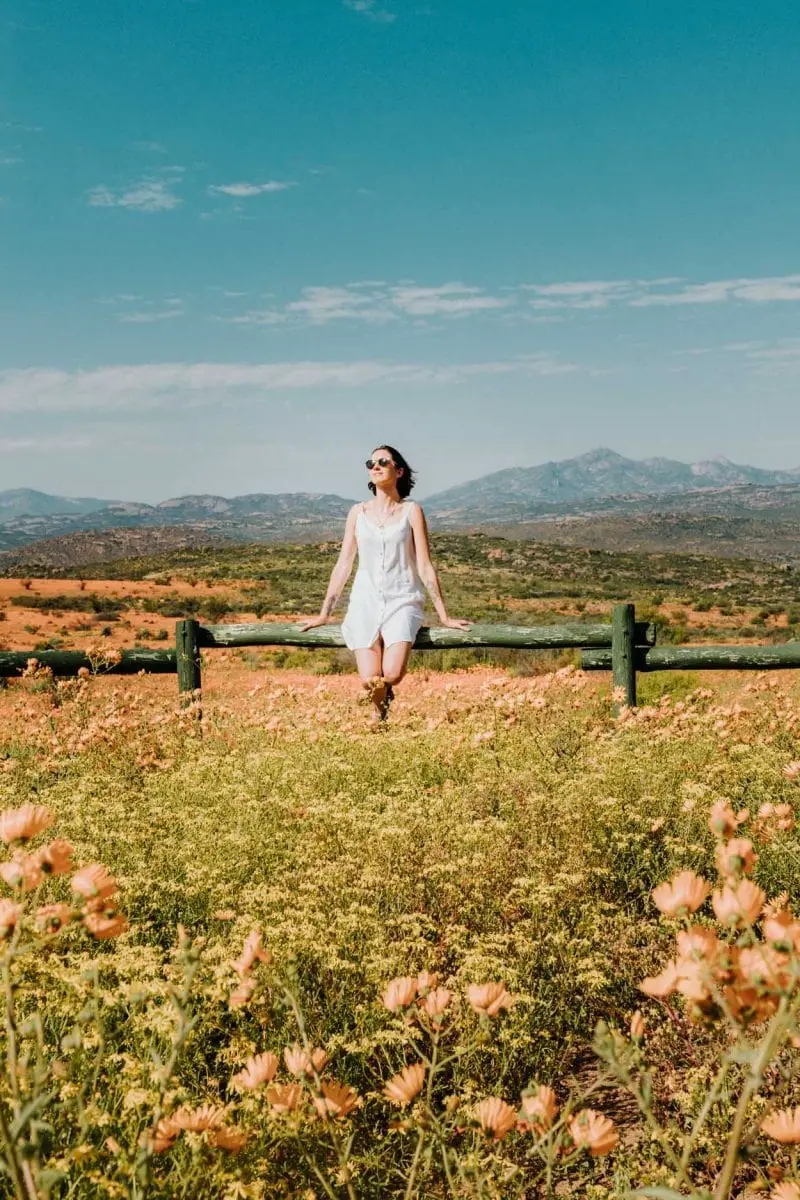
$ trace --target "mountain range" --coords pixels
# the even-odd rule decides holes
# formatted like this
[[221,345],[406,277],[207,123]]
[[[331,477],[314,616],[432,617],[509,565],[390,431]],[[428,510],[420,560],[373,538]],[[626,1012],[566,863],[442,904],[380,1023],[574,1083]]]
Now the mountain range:
[[[781,537],[781,558],[787,554],[786,544],[795,542],[800,556],[800,535],[794,533],[800,514],[800,469],[773,471],[737,464],[722,457],[691,464],[664,458],[630,459],[604,447],[571,459],[498,471],[424,498],[423,504],[432,529],[456,531],[487,527],[510,536],[530,536],[556,540],[560,529],[566,541],[575,542],[600,525],[616,538],[635,517],[639,524],[638,543],[649,541],[647,530],[664,518],[669,526],[668,542],[674,549],[681,519],[695,520],[694,537],[704,542],[703,525],[721,517],[727,521],[729,552],[736,552],[736,521],[769,523],[776,534],[778,522],[789,522]],[[126,543],[123,531],[163,530],[174,529],[169,539],[254,541],[308,541],[340,536],[343,522],[352,501],[332,493],[257,493],[229,498],[206,494],[175,497],[153,505],[126,501],[64,497],[27,489],[13,489],[0,493],[0,562],[0,568],[43,539],[63,539],[80,532],[81,560],[91,551],[90,531],[98,534],[97,550],[118,544],[121,554]],[[100,539],[101,532],[118,530],[120,537]],[[719,525],[710,540],[719,540]],[[142,535],[129,539],[141,545]]]

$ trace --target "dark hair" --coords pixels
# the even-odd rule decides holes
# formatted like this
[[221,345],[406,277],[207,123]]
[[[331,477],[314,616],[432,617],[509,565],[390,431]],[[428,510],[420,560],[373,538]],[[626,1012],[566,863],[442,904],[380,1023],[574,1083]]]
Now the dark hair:
[[[402,468],[402,473],[396,481],[397,490],[401,498],[406,498],[416,483],[415,474],[402,454],[392,446],[385,444],[381,444],[375,449],[384,449],[390,454],[397,468]],[[375,485],[371,480],[367,483],[369,490],[375,495],[377,490]]]

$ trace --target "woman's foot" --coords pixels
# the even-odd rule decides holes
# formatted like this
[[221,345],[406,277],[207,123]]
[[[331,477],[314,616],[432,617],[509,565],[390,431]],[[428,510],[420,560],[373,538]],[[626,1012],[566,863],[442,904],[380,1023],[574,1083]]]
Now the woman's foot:
[[387,689],[386,681],[380,676],[376,676],[363,682],[364,694],[361,703],[373,705],[373,723],[378,724],[385,720],[386,711],[388,707],[386,699]]
[[380,707],[382,719],[386,720],[389,710],[390,705],[395,699],[392,684],[385,681],[384,697]]

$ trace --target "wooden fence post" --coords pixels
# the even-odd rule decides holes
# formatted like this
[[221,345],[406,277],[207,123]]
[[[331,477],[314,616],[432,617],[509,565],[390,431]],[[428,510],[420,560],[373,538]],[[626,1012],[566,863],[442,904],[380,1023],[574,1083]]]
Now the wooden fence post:
[[624,692],[620,701],[615,697],[613,710],[616,717],[623,705],[631,707],[636,705],[635,621],[635,606],[631,603],[613,605],[612,614],[612,646],[611,650],[612,668],[612,687],[617,694],[620,688]]
[[176,655],[178,682],[178,689],[180,694],[193,692],[201,688],[201,671],[200,658],[197,634],[198,622],[192,618],[176,622]]

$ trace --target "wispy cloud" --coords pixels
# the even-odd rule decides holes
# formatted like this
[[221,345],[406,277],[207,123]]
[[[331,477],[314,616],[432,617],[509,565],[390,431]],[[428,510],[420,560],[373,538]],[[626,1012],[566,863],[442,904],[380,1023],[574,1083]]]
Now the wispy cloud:
[[38,125],[32,125],[11,120],[0,121],[0,129],[6,129],[18,134],[37,134],[43,132],[43,127]]
[[99,298],[97,303],[114,310],[113,314],[119,322],[129,324],[144,324],[179,318],[186,314],[183,298],[172,296],[157,300],[148,299],[132,293],[122,293],[115,296]]
[[207,192],[212,195],[225,195],[237,198],[246,198],[264,194],[277,193],[296,186],[295,181],[280,181],[272,180],[263,183],[241,182],[219,185],[211,185],[207,188]]
[[396,19],[395,14],[385,9],[381,8],[376,0],[344,0],[344,6],[362,15],[370,20],[381,23],[393,23]]
[[534,309],[593,309],[606,308],[614,304],[624,304],[637,308],[660,306],[705,305],[734,302],[765,303],[800,300],[800,274],[773,277],[746,277],[704,282],[693,282],[674,277],[645,280],[582,281],[548,284],[524,284],[520,290],[533,294],[527,303]]
[[307,361],[257,364],[235,363],[165,363],[106,367],[83,371],[31,368],[0,372],[0,413],[100,411],[106,414],[122,411],[142,412],[218,405],[223,395],[226,403],[261,403],[265,392],[305,389],[350,389],[379,384],[416,385],[456,384],[479,376],[516,375],[523,377],[547,377],[575,372],[580,368],[546,353],[507,360],[453,364],[400,363],[380,360],[344,361]]
[[5,156],[0,158],[0,166],[8,166],[17,165],[22,163],[22,158],[17,156]]
[[[105,185],[100,185],[90,190],[87,197],[87,203],[92,207],[114,207],[143,212],[161,212],[176,209],[183,201],[175,192],[176,178],[162,179],[154,177],[147,177],[127,187],[115,190]],[[172,168],[171,172],[177,175],[177,168]]]
[[167,147],[161,143],[156,141],[136,141],[130,146],[133,150],[144,153],[148,153],[160,155],[166,155],[168,152]]
[[782,338],[775,341],[750,341],[726,343],[718,347],[702,347],[689,350],[686,354],[701,355],[720,353],[735,355],[739,357],[755,370],[764,373],[800,370],[800,338]]
[[506,308],[511,303],[510,299],[488,295],[479,287],[468,286],[461,283],[449,283],[438,287],[423,287],[407,286],[393,287],[390,292],[390,303],[399,310],[411,316],[422,316],[443,315],[458,316],[483,311]]
[[354,320],[372,323],[382,323],[395,319],[396,314],[391,312],[382,294],[351,287],[310,287],[303,290],[301,299],[288,303],[285,314],[301,316],[314,324],[323,324],[337,320]]
[[146,310],[118,313],[118,320],[122,323],[138,324],[151,323],[183,317],[185,313],[182,307],[171,307],[159,310]]
[[513,297],[492,295],[477,287],[455,281],[432,287],[417,286],[411,283],[396,285],[365,281],[339,287],[317,286],[303,289],[301,296],[282,307],[257,310],[222,318],[236,324],[273,325],[289,321],[304,321],[314,325],[322,325],[337,321],[353,321],[374,324],[383,324],[404,318],[419,321],[432,317],[462,318],[479,313],[505,309],[514,303]]
[[712,304],[736,300],[758,303],[800,300],[800,274],[776,277],[732,279],[689,285],[675,292],[652,292],[636,298],[632,303],[637,307],[658,305]]

